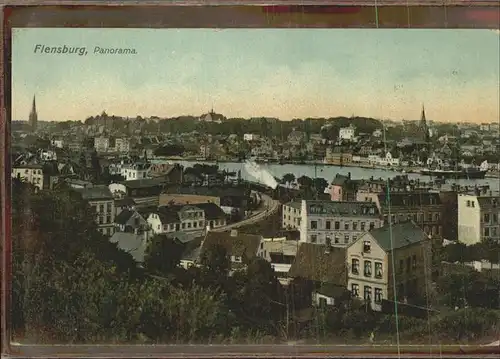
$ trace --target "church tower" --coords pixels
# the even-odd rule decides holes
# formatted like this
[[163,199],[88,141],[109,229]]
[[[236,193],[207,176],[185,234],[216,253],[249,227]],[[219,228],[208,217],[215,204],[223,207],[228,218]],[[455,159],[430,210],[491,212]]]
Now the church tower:
[[29,115],[29,124],[31,128],[32,131],[36,131],[37,129],[37,125],[38,119],[36,107],[35,96],[33,98],[32,107],[31,111]]

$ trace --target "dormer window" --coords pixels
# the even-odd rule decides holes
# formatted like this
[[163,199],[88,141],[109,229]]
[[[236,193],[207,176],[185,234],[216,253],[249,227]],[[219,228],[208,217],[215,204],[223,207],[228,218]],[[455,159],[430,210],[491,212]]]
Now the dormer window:
[[371,245],[370,241],[364,241],[363,246],[363,252],[366,253],[370,253],[371,251]]

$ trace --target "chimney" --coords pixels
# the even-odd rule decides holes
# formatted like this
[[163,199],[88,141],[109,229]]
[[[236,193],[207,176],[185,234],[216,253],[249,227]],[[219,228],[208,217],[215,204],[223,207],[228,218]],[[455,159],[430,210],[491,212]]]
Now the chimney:
[[237,237],[238,235],[238,231],[236,229],[232,229],[230,232],[230,236],[233,237]]

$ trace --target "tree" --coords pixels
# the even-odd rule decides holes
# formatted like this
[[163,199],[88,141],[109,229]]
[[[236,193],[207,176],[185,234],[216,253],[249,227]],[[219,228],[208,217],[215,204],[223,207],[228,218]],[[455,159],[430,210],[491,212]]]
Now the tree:
[[326,179],[322,178],[314,178],[313,181],[313,186],[317,193],[323,193],[326,188],[328,187],[328,182]]
[[164,146],[159,148],[154,151],[155,156],[178,156],[182,155],[185,151],[185,147],[181,145],[166,145]]
[[179,264],[183,254],[184,246],[174,240],[163,235],[155,235],[152,239],[146,251],[144,267],[150,272],[165,276],[171,273]]
[[219,244],[212,246],[203,251],[200,261],[202,272],[202,276],[205,283],[209,286],[220,287],[224,287],[224,284],[229,274],[230,264],[229,256],[225,247]]
[[297,179],[297,183],[299,184],[301,188],[308,189],[310,189],[311,188],[313,184],[313,180],[309,177],[304,175]]
[[284,175],[282,179],[284,183],[289,185],[293,182],[295,181],[295,175],[292,173],[288,173]]

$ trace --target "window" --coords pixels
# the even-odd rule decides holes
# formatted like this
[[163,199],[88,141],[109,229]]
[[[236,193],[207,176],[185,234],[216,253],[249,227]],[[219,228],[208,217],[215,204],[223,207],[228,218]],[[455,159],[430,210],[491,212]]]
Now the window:
[[415,270],[417,266],[417,259],[416,255],[413,255],[412,258],[412,268]]
[[334,239],[336,244],[338,244],[340,242],[340,238],[338,234],[335,234],[335,235]]
[[428,222],[432,222],[432,213],[428,213],[428,217],[427,215],[428,219]]
[[382,263],[379,262],[375,262],[375,278],[382,278]]
[[99,207],[99,212],[104,212],[104,204],[100,204]]
[[490,228],[486,227],[485,229],[484,227],[484,235],[485,237],[489,237],[490,235]]
[[471,207],[471,201],[467,200],[466,205],[467,207]]
[[409,272],[411,271],[411,259],[409,256],[406,260],[406,271]]
[[375,288],[374,299],[375,303],[380,304],[382,301],[382,289],[380,288]]
[[492,223],[496,224],[497,222],[498,224],[498,215],[494,213],[493,215],[492,213]]
[[475,202],[473,201],[471,201],[471,207],[474,208],[475,206]]
[[352,224],[352,228],[354,231],[357,230],[358,224],[357,222],[353,222]]
[[364,241],[363,250],[364,253],[370,253],[371,249],[371,245],[370,241]]
[[374,222],[370,222],[370,230],[374,229],[375,227],[375,223]]
[[365,222],[360,222],[360,228],[363,232],[365,229]]
[[349,230],[349,223],[346,222],[344,225],[344,229],[347,230]]
[[108,213],[112,211],[112,207],[111,203],[107,203],[106,206],[106,210]]
[[353,283],[351,285],[351,292],[353,297],[359,297],[359,284]]
[[311,221],[311,229],[317,229],[317,221]]
[[106,223],[111,223],[112,221],[111,220],[111,216],[109,213],[106,217]]
[[340,229],[340,222],[336,221],[335,224],[335,229],[338,230]]
[[232,257],[235,259],[233,261],[237,263],[241,263],[242,261],[242,257],[240,256],[236,256]]
[[364,289],[364,300],[368,302],[371,302],[371,299],[372,291],[370,286],[365,286]]
[[188,222],[187,227],[190,228],[192,227],[192,223],[190,222]]
[[352,259],[352,272],[353,274],[358,275],[359,273],[359,260],[357,259]]
[[490,223],[490,215],[489,213],[485,213],[484,216],[484,223]]
[[182,226],[181,224],[182,229],[185,229],[186,227],[186,223],[182,223]]
[[364,261],[364,276],[367,277],[371,277],[372,273],[372,265],[371,261]]
[[440,214],[439,213],[435,213],[434,216],[435,217],[434,220],[436,222],[438,222],[440,218]]
[[357,235],[353,235],[352,238],[352,240],[353,242],[357,240]]
[[311,243],[316,243],[317,239],[317,235],[312,235],[310,236],[311,240]]
[[350,237],[349,234],[345,234],[344,237],[344,244],[348,244],[349,242]]
[[401,274],[404,270],[404,261],[401,259],[399,262],[399,271]]
[[330,230],[331,228],[331,221],[326,221],[326,222],[325,226],[327,230]]
[[319,306],[323,308],[327,306],[327,302],[326,298],[322,297],[320,297],[319,300]]

